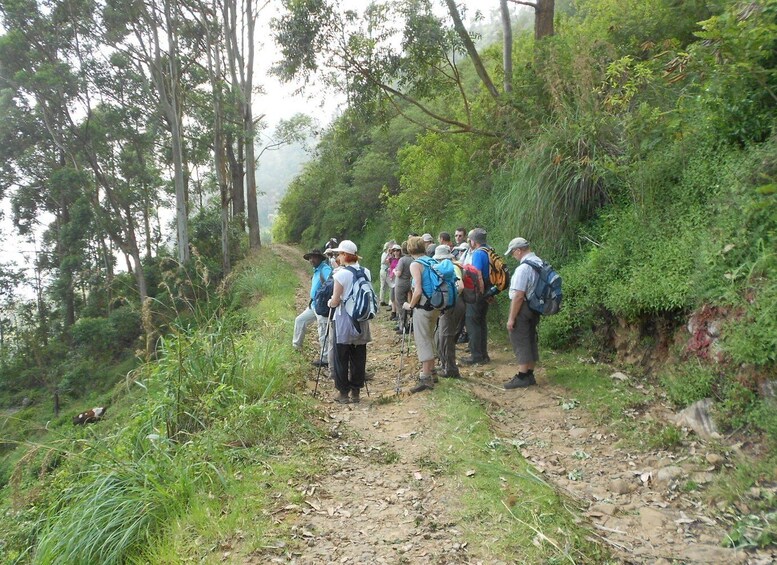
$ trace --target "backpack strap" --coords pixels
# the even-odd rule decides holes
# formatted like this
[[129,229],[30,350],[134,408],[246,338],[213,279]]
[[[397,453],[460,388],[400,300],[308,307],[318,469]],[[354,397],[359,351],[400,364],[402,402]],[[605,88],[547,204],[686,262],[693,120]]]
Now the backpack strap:
[[524,264],[528,265],[532,268],[539,274],[540,274],[543,267],[543,263],[542,262],[538,263],[535,262],[530,260],[522,260],[519,265],[523,265]]

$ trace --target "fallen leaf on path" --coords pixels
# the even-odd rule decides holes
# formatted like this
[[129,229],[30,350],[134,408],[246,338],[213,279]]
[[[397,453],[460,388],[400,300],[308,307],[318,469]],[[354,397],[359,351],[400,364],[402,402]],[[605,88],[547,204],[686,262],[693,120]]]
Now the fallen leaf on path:
[[322,510],[321,509],[320,505],[308,500],[304,501],[315,510],[318,511]]
[[474,470],[470,470],[466,471],[466,476],[470,477],[475,475],[476,473],[476,471]]

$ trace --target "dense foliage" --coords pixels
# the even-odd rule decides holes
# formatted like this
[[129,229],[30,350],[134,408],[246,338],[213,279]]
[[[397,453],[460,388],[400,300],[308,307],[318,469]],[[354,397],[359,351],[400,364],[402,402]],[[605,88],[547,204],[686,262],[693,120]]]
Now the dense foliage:
[[[491,242],[499,248],[518,233],[532,241],[538,254],[559,266],[566,285],[563,312],[542,325],[544,343],[555,347],[581,342],[609,356],[612,335],[620,324],[641,328],[637,339],[658,344],[658,327],[683,328],[689,314],[705,305],[714,305],[724,313],[713,387],[704,389],[726,402],[733,377],[758,398],[760,387],[777,373],[775,292],[777,208],[775,185],[777,82],[777,1],[696,2],[584,0],[557,4],[556,34],[536,42],[526,30],[515,34],[512,55],[512,88],[493,98],[461,45],[457,87],[430,78],[445,64],[433,65],[430,51],[405,53],[417,72],[426,63],[430,79],[405,91],[416,98],[398,97],[389,90],[359,90],[351,108],[332,125],[317,154],[282,203],[276,237],[314,246],[332,236],[353,238],[373,265],[381,243],[392,237],[402,241],[408,232],[432,232],[479,225],[487,228]],[[416,101],[456,121],[478,125],[465,135],[450,121],[447,128],[417,108]],[[365,56],[364,45],[325,54],[343,61]],[[408,39],[418,21],[409,16],[391,32]],[[480,49],[489,69],[498,68],[498,45]],[[416,125],[412,139],[400,134],[409,118]],[[367,164],[376,164],[368,181],[356,174]],[[308,71],[323,62],[310,59]],[[360,87],[344,81],[349,92]]]

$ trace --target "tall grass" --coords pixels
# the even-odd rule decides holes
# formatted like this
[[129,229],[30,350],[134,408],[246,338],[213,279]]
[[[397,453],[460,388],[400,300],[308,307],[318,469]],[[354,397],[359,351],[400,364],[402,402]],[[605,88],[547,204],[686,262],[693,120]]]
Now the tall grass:
[[165,525],[173,518],[182,515],[208,470],[203,463],[186,461],[172,455],[163,447],[153,446],[138,460],[111,460],[93,465],[77,482],[63,491],[56,510],[49,518],[49,523],[43,532],[34,555],[34,563],[47,564],[98,563],[105,564],[122,563],[130,555],[139,553],[162,533]]
[[[30,507],[0,515],[0,558],[39,563],[113,563],[144,562],[165,544],[170,529],[186,529],[189,510],[210,504],[210,496],[239,491],[244,487],[238,478],[230,485],[230,477],[245,471],[232,468],[247,461],[270,469],[269,457],[283,455],[285,449],[316,435],[313,425],[306,420],[310,410],[308,399],[294,393],[300,382],[298,370],[302,362],[292,360],[289,330],[293,319],[296,274],[267,250],[260,253],[234,275],[236,285],[203,298],[207,283],[197,293],[199,305],[190,297],[180,299],[181,313],[169,326],[169,333],[157,341],[156,358],[134,371],[125,383],[138,393],[116,397],[107,421],[91,428],[69,428],[60,441],[61,463],[42,483],[26,470],[15,488],[31,488],[25,498]],[[197,552],[187,545],[177,547],[180,553]],[[240,312],[224,304],[244,305]],[[240,517],[245,520],[246,507],[239,506]],[[192,527],[208,527],[207,521]],[[23,523],[13,516],[24,516]]]
[[519,235],[527,238],[548,257],[562,255],[571,249],[580,224],[590,218],[597,209],[608,201],[607,178],[611,173],[605,164],[617,150],[609,139],[613,136],[608,123],[587,123],[583,120],[576,122],[561,120],[548,128],[535,140],[516,156],[512,165],[497,177],[497,225],[507,232],[502,234],[507,240]]

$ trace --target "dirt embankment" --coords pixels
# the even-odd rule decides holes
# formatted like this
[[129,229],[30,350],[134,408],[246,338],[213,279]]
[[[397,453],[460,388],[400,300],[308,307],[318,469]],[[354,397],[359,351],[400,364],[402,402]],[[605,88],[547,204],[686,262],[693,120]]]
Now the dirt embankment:
[[[324,422],[332,439],[328,473],[298,487],[306,502],[277,509],[275,519],[291,521],[294,541],[252,557],[254,563],[494,563],[485,540],[466,542],[458,516],[458,497],[444,477],[427,477],[418,463],[439,448],[438,440],[426,433],[427,406],[435,401],[435,393],[404,394],[394,403],[377,400],[394,394],[399,364],[399,340],[384,308],[373,326],[374,342],[368,346],[369,397],[363,393],[361,403],[342,406],[331,402],[336,393],[325,372],[318,388]],[[729,526],[714,508],[709,508],[698,493],[684,493],[680,487],[689,480],[703,485],[731,461],[708,450],[703,441],[690,442],[675,452],[635,452],[616,447],[619,438],[609,429],[597,426],[585,410],[564,405],[569,392],[550,383],[543,369],[537,371],[538,386],[506,392],[501,385],[517,372],[511,352],[492,344],[490,365],[462,370],[464,379],[457,383],[488,405],[495,435],[513,443],[549,483],[582,503],[593,533],[622,563],[739,563],[764,564],[777,562],[777,551],[747,552],[720,547]],[[401,385],[406,392],[418,369],[412,349],[406,358]],[[301,289],[298,295],[300,310],[307,299],[308,273],[300,269]],[[306,353],[312,360],[317,344],[311,328]],[[316,370],[311,366],[308,388],[314,390]]]

